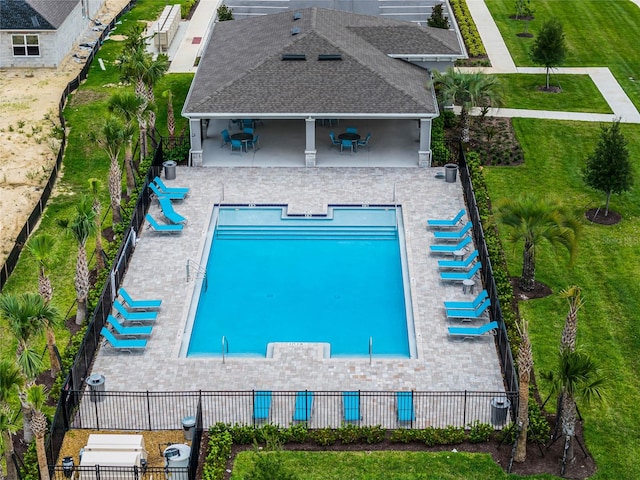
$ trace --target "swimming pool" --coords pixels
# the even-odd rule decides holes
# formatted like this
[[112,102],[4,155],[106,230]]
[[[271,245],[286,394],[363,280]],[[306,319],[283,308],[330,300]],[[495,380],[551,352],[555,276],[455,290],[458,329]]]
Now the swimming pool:
[[395,206],[367,207],[330,207],[326,215],[288,215],[286,206],[253,207],[220,206],[214,209],[208,244],[203,258],[207,279],[196,292],[187,324],[183,354],[188,357],[217,356],[222,354],[223,340],[226,355],[265,357],[274,343],[316,342],[329,344],[331,356],[368,356],[371,343],[373,356],[410,357],[415,345],[409,295],[401,209]]

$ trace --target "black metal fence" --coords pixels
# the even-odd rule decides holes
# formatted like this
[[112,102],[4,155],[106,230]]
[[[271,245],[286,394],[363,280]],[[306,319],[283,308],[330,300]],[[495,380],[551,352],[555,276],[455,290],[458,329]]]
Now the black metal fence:
[[[493,273],[493,269],[484,237],[484,233],[465,155],[464,149],[460,146],[458,160],[461,183],[465,197],[468,215],[473,224],[473,237],[478,254],[478,258],[482,265],[481,272],[484,284],[491,302],[490,311],[492,319],[498,322],[499,326],[495,339],[504,378],[506,391],[518,392],[518,378],[503,317],[497,289]],[[514,422],[517,412],[517,407],[512,412]]]
[[192,480],[189,467],[146,467],[144,468],[136,466],[128,467],[104,466],[74,466],[67,469],[60,465],[56,465],[51,471],[50,476],[51,480],[67,480],[71,478],[78,478],[92,480],[139,480],[143,478],[171,479]]
[[[400,416],[396,391],[359,391],[350,393],[349,407],[345,408],[345,391],[277,391],[267,392],[269,401],[265,401],[265,392],[247,391],[108,392],[101,392],[96,396],[80,391],[69,392],[79,399],[68,405],[78,405],[78,409],[67,413],[71,428],[101,430],[164,430],[180,428],[182,419],[199,410],[202,416],[200,420],[203,425],[210,426],[219,423],[259,426],[265,423],[288,427],[302,420],[311,428],[337,428],[347,422],[365,426],[381,426],[387,429],[404,428],[424,429],[428,427],[443,428],[450,426],[466,428],[475,421],[493,425],[497,431],[510,423],[517,400],[517,392],[481,392],[473,391],[443,392],[413,391],[408,403],[403,402]],[[304,394],[313,400],[307,404],[298,398]]]

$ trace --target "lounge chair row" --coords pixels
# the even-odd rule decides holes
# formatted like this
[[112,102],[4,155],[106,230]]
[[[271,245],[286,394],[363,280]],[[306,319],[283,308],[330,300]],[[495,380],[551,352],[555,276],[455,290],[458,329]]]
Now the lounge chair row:
[[[342,401],[343,423],[358,423],[362,420],[360,391],[346,391],[342,393]],[[397,420],[399,424],[405,425],[415,421],[416,417],[413,399],[413,392],[396,392],[396,402]],[[295,422],[309,422],[313,409],[314,393],[311,391],[300,391],[296,393],[295,405],[292,420]],[[253,418],[255,422],[263,422],[269,419],[272,397],[272,391],[254,391],[253,402]]]
[[149,214],[146,214],[145,218],[148,223],[148,227],[153,229],[158,232],[173,233],[181,232],[187,222],[187,218],[175,211],[172,201],[183,200],[189,192],[189,189],[184,187],[167,187],[160,178],[156,176],[149,186],[159,203],[163,216],[168,220],[168,224],[162,224]]

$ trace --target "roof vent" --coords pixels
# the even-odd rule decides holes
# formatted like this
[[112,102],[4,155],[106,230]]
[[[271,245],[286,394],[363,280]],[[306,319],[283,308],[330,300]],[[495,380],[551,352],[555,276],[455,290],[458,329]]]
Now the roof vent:
[[291,29],[291,36],[299,34],[301,30],[299,27],[295,27]]
[[36,27],[40,27],[40,23],[38,17],[34,15],[35,16],[31,16],[30,20],[31,20],[33,26]]
[[305,54],[283,54],[282,57],[282,61],[306,61],[306,57]]
[[293,16],[293,21],[298,20],[302,18],[302,14],[299,12],[295,12]]
[[319,55],[318,56],[318,61],[335,61],[342,60],[342,55],[340,54],[321,54]]

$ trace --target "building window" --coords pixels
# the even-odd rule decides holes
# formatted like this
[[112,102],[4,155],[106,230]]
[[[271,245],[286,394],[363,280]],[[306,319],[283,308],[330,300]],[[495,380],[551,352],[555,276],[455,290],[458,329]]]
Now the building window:
[[12,35],[12,39],[13,53],[14,56],[40,56],[39,38],[38,35],[29,34],[25,35],[20,34],[18,35]]

